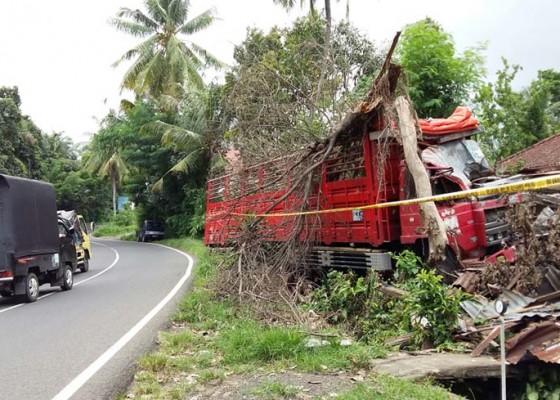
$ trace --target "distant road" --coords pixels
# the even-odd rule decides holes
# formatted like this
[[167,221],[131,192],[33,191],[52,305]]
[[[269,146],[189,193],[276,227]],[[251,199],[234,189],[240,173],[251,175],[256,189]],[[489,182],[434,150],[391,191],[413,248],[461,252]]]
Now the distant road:
[[111,399],[123,392],[130,381],[137,356],[147,352],[154,344],[158,330],[164,329],[177,303],[187,291],[193,264],[192,258],[184,253],[154,244],[95,239],[93,246],[93,255],[88,273],[76,272],[73,290],[65,292],[47,285],[41,287],[41,298],[35,303],[19,304],[9,298],[0,298],[0,399],[13,400]]

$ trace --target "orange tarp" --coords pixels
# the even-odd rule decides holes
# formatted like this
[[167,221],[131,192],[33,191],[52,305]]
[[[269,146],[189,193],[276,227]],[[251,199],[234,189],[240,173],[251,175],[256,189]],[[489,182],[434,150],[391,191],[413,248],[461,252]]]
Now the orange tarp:
[[468,107],[460,106],[455,109],[452,115],[447,118],[443,118],[423,120],[419,120],[422,133],[426,135],[439,135],[453,133],[463,132],[476,129],[478,128],[478,120],[472,116],[472,112]]

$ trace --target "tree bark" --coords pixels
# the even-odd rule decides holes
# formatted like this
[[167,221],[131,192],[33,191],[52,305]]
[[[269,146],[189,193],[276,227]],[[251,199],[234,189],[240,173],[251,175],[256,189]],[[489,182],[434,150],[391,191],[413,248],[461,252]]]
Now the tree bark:
[[114,176],[111,177],[112,181],[112,192],[113,210],[113,214],[115,217],[116,213],[116,177]]
[[331,30],[332,18],[332,17],[330,0],[325,0],[325,14],[327,23],[327,27],[330,33]]
[[[427,172],[418,152],[415,117],[413,110],[408,100],[401,96],[395,100],[395,107],[397,112],[399,132],[403,147],[406,164],[413,178],[418,198],[427,197],[432,195],[430,180]],[[429,262],[436,262],[443,261],[445,257],[445,251],[448,244],[448,240],[444,223],[436,207],[434,202],[420,203],[420,211],[424,227],[427,231],[429,244]]]

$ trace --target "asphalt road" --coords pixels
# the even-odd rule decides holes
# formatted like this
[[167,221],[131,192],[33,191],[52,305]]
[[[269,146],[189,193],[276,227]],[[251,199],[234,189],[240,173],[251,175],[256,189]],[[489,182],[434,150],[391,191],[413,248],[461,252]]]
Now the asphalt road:
[[158,330],[165,329],[176,304],[188,290],[193,261],[188,255],[156,244],[103,240],[94,240],[89,272],[75,274],[73,290],[67,292],[45,285],[41,286],[41,297],[36,303],[20,304],[9,298],[0,298],[0,399],[34,400],[57,399],[111,399],[123,392],[131,379],[135,362],[138,356],[145,353],[154,345]]

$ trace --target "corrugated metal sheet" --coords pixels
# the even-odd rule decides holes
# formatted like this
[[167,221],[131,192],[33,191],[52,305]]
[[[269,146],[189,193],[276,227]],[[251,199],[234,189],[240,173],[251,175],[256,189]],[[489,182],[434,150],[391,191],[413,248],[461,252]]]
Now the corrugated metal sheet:
[[469,293],[474,293],[478,283],[479,279],[479,273],[468,271],[463,273],[453,282],[452,286],[457,287],[461,287],[465,291]]
[[506,357],[507,361],[513,364],[517,363],[525,356],[530,353],[544,361],[558,363],[560,360],[560,323],[554,320],[531,324],[516,335],[506,341],[505,346],[508,351]]
[[[503,290],[502,294],[498,297],[502,300],[506,301],[508,304],[508,308],[507,312],[504,316],[504,319],[510,321],[517,320],[522,318],[527,315],[523,313],[519,314],[518,312],[536,300],[516,292],[508,290]],[[499,314],[495,310],[494,305],[494,301],[490,301],[486,299],[482,298],[475,300],[469,300],[461,302],[462,307],[473,320],[485,320],[498,318]],[[535,313],[536,309],[531,311]],[[560,304],[557,305],[560,309]]]

